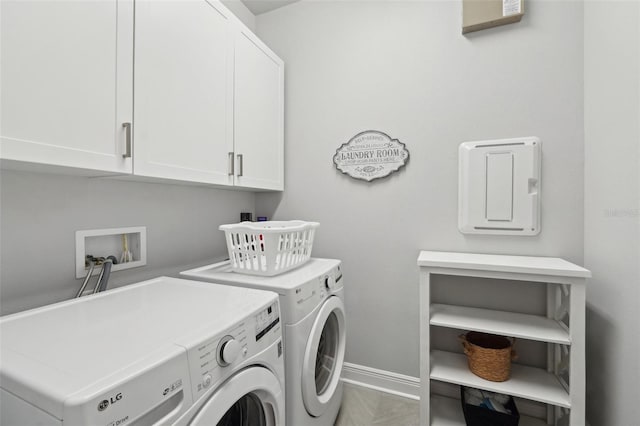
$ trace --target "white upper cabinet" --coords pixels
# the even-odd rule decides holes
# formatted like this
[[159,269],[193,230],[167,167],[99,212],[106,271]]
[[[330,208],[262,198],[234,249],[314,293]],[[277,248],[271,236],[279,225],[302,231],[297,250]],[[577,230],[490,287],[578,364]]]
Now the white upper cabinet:
[[122,124],[132,122],[133,13],[133,0],[69,1],[27,1],[1,0],[1,138],[0,155],[1,159],[61,166],[102,172],[131,173],[131,159],[122,157],[126,150],[127,127]]
[[1,7],[1,158],[2,164],[18,162],[66,167],[99,176],[113,173],[261,190],[283,190],[283,84],[284,66],[282,61],[217,0],[135,0],[111,0],[89,1],[67,0],[1,0]]
[[204,183],[231,185],[233,180],[229,158],[233,148],[232,81],[233,73],[233,34],[228,11],[217,4],[204,1],[143,1],[136,1],[135,25],[135,76],[134,173],[138,175]]
[[284,103],[284,63],[276,55],[251,33],[242,30],[236,34],[235,43],[234,118],[235,166],[235,184],[244,187],[278,190],[282,190],[284,185],[283,171],[284,167],[283,123]]

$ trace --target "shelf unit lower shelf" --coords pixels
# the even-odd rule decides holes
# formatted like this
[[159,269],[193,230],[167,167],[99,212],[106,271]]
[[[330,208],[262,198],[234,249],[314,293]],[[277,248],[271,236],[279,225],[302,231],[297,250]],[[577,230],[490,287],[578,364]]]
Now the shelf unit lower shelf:
[[493,382],[485,380],[475,375],[469,370],[466,357],[461,354],[437,350],[431,350],[431,369],[430,378],[434,380],[477,388],[510,395],[544,403],[567,408],[571,407],[569,394],[555,376],[542,369],[513,364],[511,370],[511,378],[504,382]]
[[[466,426],[460,400],[448,397],[437,395],[431,395],[430,404],[432,408],[431,426]],[[520,419],[519,426],[548,426],[546,422],[540,419],[521,415]]]

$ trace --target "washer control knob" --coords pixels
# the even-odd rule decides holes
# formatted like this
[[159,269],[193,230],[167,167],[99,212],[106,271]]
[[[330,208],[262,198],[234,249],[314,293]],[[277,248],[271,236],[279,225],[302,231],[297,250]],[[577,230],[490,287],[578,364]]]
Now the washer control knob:
[[203,377],[203,387],[206,388],[210,386],[212,381],[212,376],[209,374],[205,374]]
[[324,282],[326,289],[330,290],[331,289],[335,286],[335,280],[333,276],[326,276]]
[[239,342],[233,338],[226,341],[222,346],[220,351],[220,355],[221,361],[225,364],[223,365],[228,365],[232,363],[236,360],[239,355],[241,350],[241,346]]

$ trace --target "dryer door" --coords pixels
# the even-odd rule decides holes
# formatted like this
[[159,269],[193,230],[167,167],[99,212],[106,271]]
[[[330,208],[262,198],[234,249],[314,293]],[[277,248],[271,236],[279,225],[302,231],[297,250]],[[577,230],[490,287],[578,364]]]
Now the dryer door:
[[203,405],[189,424],[195,426],[284,426],[284,405],[283,394],[280,382],[267,368],[257,366],[248,368],[234,375],[221,385]]
[[345,318],[344,304],[339,297],[331,296],[321,307],[311,330],[304,357],[302,375],[302,393],[304,404],[310,415],[318,417],[323,414],[338,386],[343,365],[344,359],[346,339]]

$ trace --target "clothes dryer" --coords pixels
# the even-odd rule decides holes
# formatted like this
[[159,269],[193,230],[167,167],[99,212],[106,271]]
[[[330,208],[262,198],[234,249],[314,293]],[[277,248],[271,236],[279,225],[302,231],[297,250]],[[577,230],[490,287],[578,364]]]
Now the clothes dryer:
[[274,291],[279,294],[284,326],[286,392],[286,423],[290,426],[328,426],[334,424],[342,401],[343,386],[340,378],[343,366],[346,340],[344,297],[344,284],[340,260],[312,258],[304,265],[280,275],[269,277],[241,274],[232,271],[228,261],[181,272],[184,277],[235,286]]
[[138,426],[146,425],[251,426],[283,426],[285,413],[283,349],[278,295],[269,292],[162,277],[156,279],[0,318],[0,400],[2,425],[59,425]]

